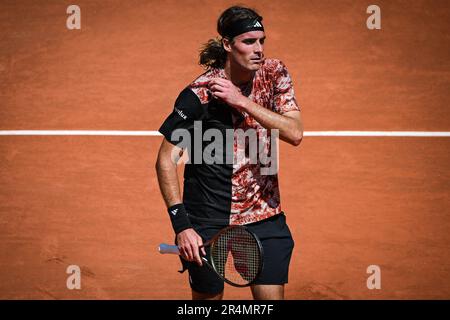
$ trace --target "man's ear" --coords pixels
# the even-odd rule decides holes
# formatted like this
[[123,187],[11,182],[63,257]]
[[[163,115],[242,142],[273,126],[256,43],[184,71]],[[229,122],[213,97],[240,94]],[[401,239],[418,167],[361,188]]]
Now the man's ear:
[[227,52],[231,52],[231,41],[229,39],[225,38],[224,39],[223,37],[222,42],[224,48]]

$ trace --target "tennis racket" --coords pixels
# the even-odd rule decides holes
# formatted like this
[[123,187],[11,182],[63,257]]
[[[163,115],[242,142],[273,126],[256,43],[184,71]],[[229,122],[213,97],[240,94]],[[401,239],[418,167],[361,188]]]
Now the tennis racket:
[[[219,232],[210,240],[202,245],[205,247],[210,246],[209,254],[202,258],[205,264],[227,283],[233,286],[240,287],[245,287],[250,285],[257,279],[261,272],[263,267],[263,249],[258,237],[244,226],[230,226],[223,229]],[[160,244],[159,248],[159,252],[163,254],[180,254],[177,245]]]

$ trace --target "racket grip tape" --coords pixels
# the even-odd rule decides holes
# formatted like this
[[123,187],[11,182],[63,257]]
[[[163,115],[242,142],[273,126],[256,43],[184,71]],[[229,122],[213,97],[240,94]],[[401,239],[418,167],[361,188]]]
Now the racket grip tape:
[[178,247],[174,245],[171,245],[165,244],[164,243],[159,245],[159,252],[162,254],[180,254]]

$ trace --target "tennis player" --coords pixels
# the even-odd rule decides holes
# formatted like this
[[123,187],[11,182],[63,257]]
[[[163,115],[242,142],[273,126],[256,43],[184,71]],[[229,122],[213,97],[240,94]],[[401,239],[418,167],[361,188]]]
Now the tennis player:
[[[258,138],[259,150],[264,150],[272,156],[277,152],[276,143],[268,136],[277,131],[280,139],[294,146],[298,146],[302,140],[303,130],[299,106],[295,97],[292,81],[285,65],[277,59],[266,59],[264,55],[265,34],[262,17],[253,9],[235,6],[224,11],[218,19],[217,28],[220,37],[209,41],[200,52],[200,62],[207,70],[180,92],[175,104],[174,109],[159,129],[164,138],[159,151],[156,167],[161,193],[166,203],[183,263],[183,270],[188,270],[193,299],[222,299],[224,290],[224,282],[213,272],[202,263],[201,257],[206,251],[200,247],[226,225],[245,225],[259,237],[264,251],[264,266],[260,276],[251,287],[253,299],[284,299],[284,286],[288,281],[289,266],[294,244],[284,213],[281,208],[277,172],[263,173],[268,164],[259,159],[253,161],[248,139],[241,140],[238,134],[254,132]],[[206,163],[192,158],[203,154],[208,144],[204,138],[200,145],[193,139],[186,145],[180,144],[180,130],[184,130],[195,136],[204,137],[208,130],[223,134],[223,148],[216,148],[212,155],[220,161]],[[180,192],[176,161],[172,158],[174,154],[181,156],[186,149],[190,160],[185,166],[183,199]]]

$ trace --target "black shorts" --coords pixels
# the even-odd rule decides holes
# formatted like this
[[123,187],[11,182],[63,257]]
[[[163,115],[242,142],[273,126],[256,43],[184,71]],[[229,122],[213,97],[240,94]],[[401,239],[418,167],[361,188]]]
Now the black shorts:
[[[294,245],[291,233],[286,223],[286,218],[284,214],[279,214],[275,216],[255,223],[245,225],[249,230],[255,233],[262,243],[264,254],[264,262],[263,269],[259,277],[253,284],[281,285],[288,282],[288,277],[289,265]],[[194,262],[188,262],[182,259],[183,269],[189,270],[189,280],[191,288],[196,292],[212,294],[218,294],[224,290],[224,281],[205,265],[201,267]],[[193,223],[194,228],[201,237],[205,243],[224,227],[197,225]]]

